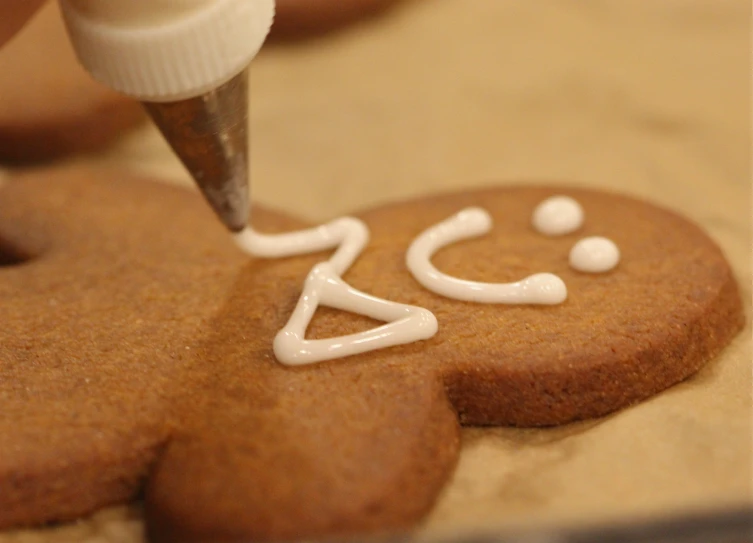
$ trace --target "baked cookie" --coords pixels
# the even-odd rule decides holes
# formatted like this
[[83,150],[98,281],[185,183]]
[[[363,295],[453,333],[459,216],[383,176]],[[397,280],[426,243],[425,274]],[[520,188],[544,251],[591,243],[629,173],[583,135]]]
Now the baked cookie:
[[[458,454],[458,424],[542,426],[599,416],[642,400],[692,375],[740,330],[743,318],[737,285],[721,251],[697,226],[669,211],[635,199],[591,190],[509,186],[437,196],[384,206],[303,234],[310,244],[337,250],[288,258],[250,258],[237,249],[197,194],[112,172],[76,169],[23,174],[6,182],[0,204],[0,288],[0,528],[76,518],[105,505],[131,500],[144,488],[148,534],[153,541],[269,540],[372,532],[410,527],[427,512],[451,473]],[[271,237],[248,231],[236,242],[259,253],[301,251],[301,236]],[[603,246],[573,259],[576,244],[592,237],[610,238],[620,257],[605,268],[578,271],[578,262],[603,263]],[[255,206],[252,223],[261,233],[287,232],[307,226],[292,218]],[[582,214],[546,205],[558,193],[573,199]],[[360,315],[323,306],[353,309]]]
[[70,153],[91,151],[105,147],[126,130],[134,126],[146,118],[139,104],[98,84],[79,66],[65,31],[57,2],[48,2],[25,29],[0,51],[0,161],[17,163],[51,160]]
[[270,32],[270,39],[289,39],[302,38],[331,31],[349,24],[361,19],[377,15],[400,0],[277,0],[276,7],[275,21]]

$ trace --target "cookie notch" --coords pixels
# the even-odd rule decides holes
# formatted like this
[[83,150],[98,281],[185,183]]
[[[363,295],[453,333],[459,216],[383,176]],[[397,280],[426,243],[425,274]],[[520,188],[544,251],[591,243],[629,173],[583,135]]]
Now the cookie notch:
[[29,261],[32,257],[24,252],[4,242],[2,238],[0,238],[0,268],[15,266],[21,265]]

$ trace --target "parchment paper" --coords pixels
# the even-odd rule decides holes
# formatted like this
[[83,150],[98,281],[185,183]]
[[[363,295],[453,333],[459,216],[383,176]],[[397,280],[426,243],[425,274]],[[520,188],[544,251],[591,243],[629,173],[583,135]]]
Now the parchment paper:
[[[750,3],[745,0],[414,0],[382,19],[316,42],[265,48],[252,68],[252,192],[259,201],[318,220],[392,199],[448,189],[531,179],[596,186],[643,196],[676,209],[703,225],[725,251],[739,278],[750,319]],[[725,352],[696,377],[640,405],[601,419],[549,430],[466,429],[459,469],[422,529],[431,535],[492,526],[527,526],[543,522],[576,524],[659,516],[677,512],[722,508],[751,503],[751,329],[749,325]],[[57,528],[0,535],[0,542],[137,542],[143,535],[137,506],[109,509],[84,522]],[[146,127],[103,155],[79,160],[124,164],[186,184],[187,178],[153,130]]]

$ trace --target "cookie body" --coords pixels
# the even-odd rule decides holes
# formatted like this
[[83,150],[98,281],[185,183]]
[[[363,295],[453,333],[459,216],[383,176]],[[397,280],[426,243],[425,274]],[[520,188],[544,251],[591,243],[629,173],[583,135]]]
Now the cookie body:
[[[264,540],[363,533],[410,527],[428,511],[452,471],[458,452],[458,423],[543,426],[603,415],[642,400],[690,376],[722,349],[743,324],[737,284],[720,250],[697,226],[671,212],[632,198],[586,190],[503,186],[388,205],[359,215],[372,231],[369,246],[344,277],[350,285],[371,295],[431,309],[440,325],[433,339],[295,369],[276,362],[271,341],[290,316],[308,271],[328,254],[273,260],[252,259],[239,252],[196,194],[103,171],[36,172],[7,182],[0,200],[0,246],[27,261],[0,267],[0,452],[0,527],[69,519],[135,496],[144,486],[148,532],[153,541]],[[422,288],[406,270],[405,253],[415,236],[467,206],[483,206],[495,220],[491,233],[441,249],[432,261],[440,271],[465,279],[503,283],[542,271],[557,273],[568,285],[568,300],[557,306],[502,306],[453,301]],[[530,225],[531,210],[548,196],[563,193],[580,201],[587,218],[580,231],[553,239],[541,236]],[[623,259],[613,271],[598,275],[579,273],[568,266],[568,250],[578,238],[593,235],[607,236],[619,246]],[[335,337],[376,325],[368,318],[320,307],[311,324],[307,338]],[[293,218],[258,208],[251,213],[259,231],[288,231],[305,226]]]
[[95,82],[79,65],[66,34],[57,3],[51,1],[0,53],[0,161],[18,163],[50,160],[75,152],[88,152],[105,147],[125,131],[146,119],[139,104]]
[[400,0],[277,0],[275,19],[270,35],[272,39],[290,39],[301,38],[320,34],[343,27],[360,19],[371,17],[381,13]]

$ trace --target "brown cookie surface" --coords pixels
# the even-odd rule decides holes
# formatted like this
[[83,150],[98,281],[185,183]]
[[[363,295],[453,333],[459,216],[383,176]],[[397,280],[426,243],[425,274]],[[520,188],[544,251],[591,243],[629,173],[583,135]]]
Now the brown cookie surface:
[[275,20],[271,30],[271,38],[287,39],[304,37],[322,33],[336,29],[363,18],[373,16],[382,12],[400,0],[277,0]]
[[50,2],[35,17],[26,28],[0,51],[0,161],[15,162],[45,161],[76,152],[87,152],[104,147],[125,131],[146,119],[139,104],[96,83],[78,64],[63,25],[57,2]]
[[[240,255],[196,194],[97,170],[31,173],[6,184],[0,205],[0,263],[0,349],[0,463],[0,527],[72,518],[105,505],[131,499],[145,483],[148,530],[154,541],[272,539],[386,530],[410,526],[429,509],[453,467],[458,452],[457,421],[468,424],[548,425],[601,415],[652,395],[691,375],[740,329],[742,317],[736,283],[720,250],[699,228],[675,214],[637,200],[595,191],[504,187],[433,197],[381,207],[360,215],[372,230],[370,245],[343,278],[354,287],[373,295],[428,308],[438,317],[439,331],[432,339],[312,366],[287,368],[274,361],[271,340],[288,319],[309,269],[328,255],[265,261]],[[543,270],[559,274],[568,286],[568,301],[552,307],[482,305],[448,300],[421,288],[403,263],[409,243],[423,230],[472,204],[487,208],[496,223],[488,235],[443,248],[433,260],[438,269],[461,278],[493,282],[512,281]],[[531,210],[544,198],[561,192],[580,200],[587,218],[581,231],[559,238],[543,238],[530,227]],[[608,236],[619,245],[623,259],[615,271],[601,275],[582,274],[569,269],[566,256],[574,241],[589,235]],[[315,339],[373,327],[369,319],[320,307],[307,336]],[[286,231],[304,226],[300,221],[257,208],[252,221],[262,231]]]

